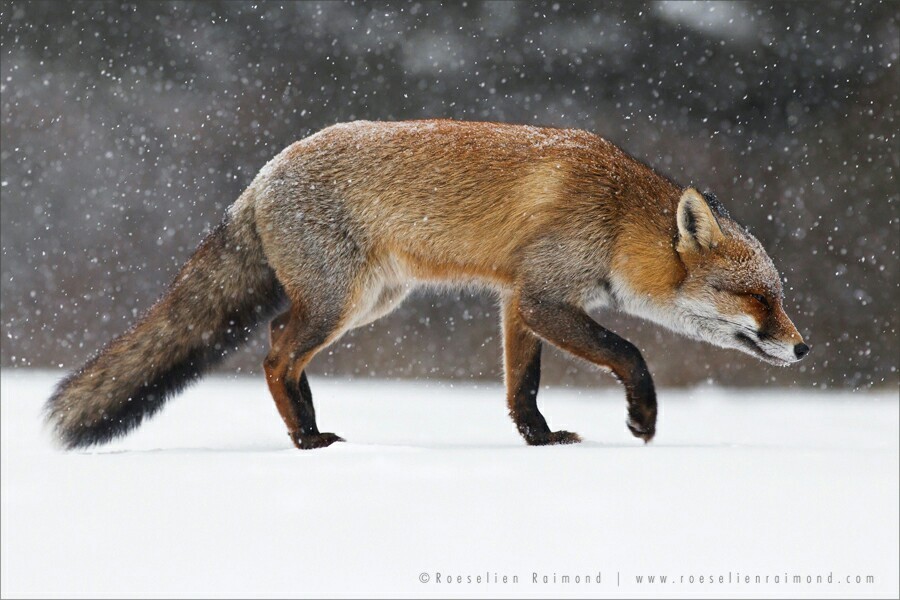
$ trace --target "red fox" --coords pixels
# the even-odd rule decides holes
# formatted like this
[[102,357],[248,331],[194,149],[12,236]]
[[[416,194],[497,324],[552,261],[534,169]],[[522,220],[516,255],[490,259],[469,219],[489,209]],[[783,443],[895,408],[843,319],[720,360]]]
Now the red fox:
[[523,439],[531,446],[580,442],[578,434],[551,430],[536,404],[543,341],[612,372],[625,386],[629,431],[646,442],[656,434],[657,403],[653,381],[642,355],[634,345],[598,324],[586,311],[602,306],[618,309],[721,347],[737,349],[782,367],[799,360],[810,350],[784,311],[780,275],[762,246],[712,195],[679,186],[604,139],[585,131],[489,123],[434,120],[405,122],[355,122],[331,126],[286,148],[263,168],[179,272],[167,291],[134,326],[60,383],[47,404],[47,418],[66,449],[104,443],[131,430],[162,407],[165,400],[205,372],[247,336],[248,331],[286,310],[271,321],[271,349],[263,362],[267,383],[293,444],[300,449],[325,447],[343,438],[318,430],[306,368],[316,354],[347,332],[388,314],[418,285],[477,284],[496,292],[501,305],[508,410]]

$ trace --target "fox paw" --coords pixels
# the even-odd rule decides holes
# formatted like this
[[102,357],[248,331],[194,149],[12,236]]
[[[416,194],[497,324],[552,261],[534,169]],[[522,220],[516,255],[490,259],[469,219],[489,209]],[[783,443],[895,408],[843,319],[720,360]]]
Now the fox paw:
[[333,433],[324,433],[305,435],[297,433],[288,433],[296,448],[301,449],[313,449],[326,447],[336,442],[345,442],[345,440]]
[[566,431],[561,431],[549,432],[542,433],[534,433],[526,438],[526,442],[530,445],[534,446],[564,444],[571,444],[580,443],[582,440],[578,434]]

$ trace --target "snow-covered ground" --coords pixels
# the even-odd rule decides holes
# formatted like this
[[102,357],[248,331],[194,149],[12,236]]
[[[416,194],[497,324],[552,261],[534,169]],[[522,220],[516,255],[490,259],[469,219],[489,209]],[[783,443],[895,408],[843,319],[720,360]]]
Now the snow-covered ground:
[[[648,447],[632,438],[624,426],[624,401],[620,390],[542,390],[540,404],[552,427],[580,432],[586,441],[578,446],[532,448],[523,445],[507,417],[501,387],[418,382],[311,380],[321,429],[343,435],[349,442],[306,453],[292,448],[262,379],[209,378],[173,400],[164,412],[126,439],[89,452],[62,453],[54,449],[38,418],[40,407],[60,373],[2,371],[2,596],[296,596],[377,595],[412,596],[723,596],[898,596],[898,397],[894,394],[811,393],[773,389],[748,392],[710,388],[688,392],[662,390],[658,437]],[[820,575],[833,583],[806,584]]]

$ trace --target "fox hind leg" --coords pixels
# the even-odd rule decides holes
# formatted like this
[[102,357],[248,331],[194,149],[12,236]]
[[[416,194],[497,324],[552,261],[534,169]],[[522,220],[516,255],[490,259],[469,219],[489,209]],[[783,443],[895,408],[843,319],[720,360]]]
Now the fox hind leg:
[[264,363],[267,383],[278,410],[287,427],[290,438],[298,449],[308,449],[325,447],[344,439],[333,433],[322,433],[318,430],[311,393],[305,368],[317,351],[326,346],[338,336],[337,319],[322,315],[313,316],[295,305],[290,310],[273,320],[270,326],[271,349]]
[[286,311],[276,317],[271,321],[269,330],[270,348],[274,346],[278,339],[280,338],[290,319],[290,311]]
[[267,382],[279,412],[296,447],[303,449],[323,447],[344,439],[332,433],[320,433],[317,426],[310,388],[305,369],[316,353],[330,344],[346,331],[369,323],[392,311],[409,292],[409,288],[392,280],[386,280],[381,272],[339,255],[333,257],[330,271],[301,264],[286,264],[284,282],[318,281],[316,286],[287,285],[285,290],[292,301],[291,309],[274,319],[270,326],[271,349],[264,363]]
[[503,311],[504,365],[509,412],[519,432],[529,445],[569,444],[580,442],[581,438],[577,434],[566,431],[551,431],[545,419],[538,409],[536,401],[540,380],[541,340],[530,331],[521,320],[515,301],[511,300],[505,303]]

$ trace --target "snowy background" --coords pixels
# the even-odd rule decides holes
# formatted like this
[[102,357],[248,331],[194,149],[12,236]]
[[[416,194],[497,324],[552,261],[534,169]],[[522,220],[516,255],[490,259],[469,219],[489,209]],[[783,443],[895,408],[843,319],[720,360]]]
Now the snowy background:
[[[897,596],[900,531],[898,397],[900,246],[898,120],[900,32],[897,3],[426,3],[110,3],[4,2],[0,7],[0,285],[0,426],[2,430],[2,596],[167,596],[466,595]],[[814,350],[802,364],[785,370],[683,339],[619,314],[595,315],[641,348],[660,388],[659,434],[647,447],[626,432],[622,391],[612,379],[555,351],[545,352],[540,404],[552,427],[577,431],[587,440],[577,447],[529,448],[519,439],[505,411],[496,309],[492,298],[467,293],[415,296],[390,317],[349,335],[313,362],[311,379],[320,426],[349,440],[319,453],[292,450],[258,369],[265,352],[263,335],[133,435],[96,451],[60,454],[40,426],[39,411],[55,381],[145,310],[260,167],[286,145],[337,121],[445,117],[581,127],[602,134],[682,183],[711,189],[762,241],[785,276],[786,308]],[[833,577],[828,584],[739,586],[673,582],[674,577],[737,575]],[[436,577],[518,575],[523,584],[440,587]],[[598,587],[529,583],[533,575],[603,574]],[[668,576],[666,584],[637,584],[638,576]]]
[[[897,387],[898,337],[898,109],[900,34],[897,3],[602,3],[195,3],[4,3],[0,9],[2,121],[2,303],[0,307],[2,366],[73,367],[150,305],[208,230],[264,163],[286,145],[337,121],[445,117],[581,127],[602,134],[683,183],[711,189],[764,244],[786,277],[786,309],[814,350],[802,365],[790,370],[769,367],[735,352],[721,352],[617,315],[599,315],[605,325],[633,340],[643,351],[659,384],[673,386],[707,382],[851,389]],[[314,362],[313,372],[359,376],[497,380],[500,370],[496,307],[490,297],[459,295],[413,297],[394,315],[345,338],[337,351]],[[544,381],[572,385],[614,384],[589,368],[550,352],[545,357]],[[257,371],[264,352],[260,338],[224,370]],[[689,352],[695,361],[672,360]]]

